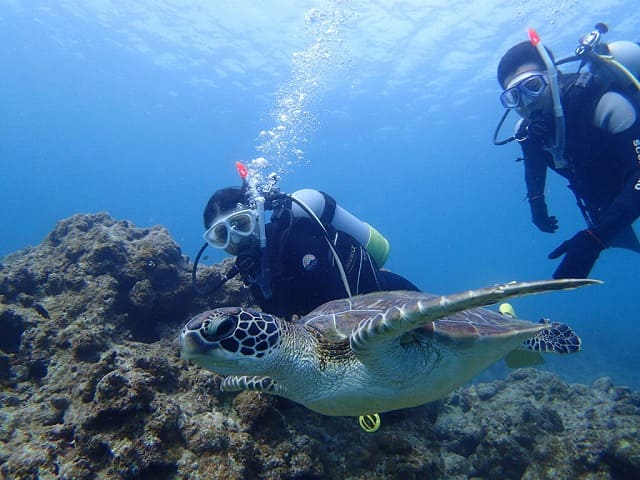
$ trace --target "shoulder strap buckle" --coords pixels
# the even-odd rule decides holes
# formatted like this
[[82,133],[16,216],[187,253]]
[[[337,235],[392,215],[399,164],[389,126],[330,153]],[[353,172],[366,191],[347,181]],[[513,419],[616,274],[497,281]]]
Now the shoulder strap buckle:
[[580,87],[585,89],[593,77],[593,73],[589,72],[581,72],[577,78],[574,83],[574,86]]

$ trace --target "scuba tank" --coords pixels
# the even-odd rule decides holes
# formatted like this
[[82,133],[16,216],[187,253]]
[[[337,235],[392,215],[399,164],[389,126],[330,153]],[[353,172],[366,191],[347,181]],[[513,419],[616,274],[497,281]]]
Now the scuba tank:
[[367,223],[360,220],[343,208],[336,204],[335,200],[328,195],[314,189],[303,189],[292,193],[292,198],[298,201],[293,203],[292,208],[293,216],[299,218],[309,216],[300,206],[298,202],[305,204],[325,225],[330,225],[337,230],[345,232],[352,237],[366,249],[378,267],[382,267],[388,258],[390,247],[388,240],[373,227]]

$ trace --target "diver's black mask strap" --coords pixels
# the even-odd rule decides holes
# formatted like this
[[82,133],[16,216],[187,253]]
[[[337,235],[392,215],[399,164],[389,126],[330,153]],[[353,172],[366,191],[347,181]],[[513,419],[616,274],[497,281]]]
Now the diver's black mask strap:
[[494,132],[493,141],[494,145],[501,146],[509,143],[516,140],[516,136],[512,135],[509,137],[502,140],[498,140],[497,138],[502,127],[511,109],[506,109],[499,122]]
[[205,243],[199,250],[194,260],[192,271],[192,287],[195,292],[200,295],[207,295],[213,293],[225,284],[229,280],[236,276],[240,271],[234,263],[233,267],[229,271],[224,274],[218,283],[209,288],[202,288],[197,285],[196,273],[200,258],[209,244]]

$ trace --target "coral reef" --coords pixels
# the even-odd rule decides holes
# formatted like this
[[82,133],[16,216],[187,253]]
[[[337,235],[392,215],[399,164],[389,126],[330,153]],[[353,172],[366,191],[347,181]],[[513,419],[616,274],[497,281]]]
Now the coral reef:
[[[104,214],[77,215],[60,222],[40,245],[5,257],[0,265],[0,479],[248,479],[313,479],[330,478],[369,479],[504,478],[605,479],[640,478],[640,394],[602,377],[591,385],[569,384],[552,374],[531,369],[515,370],[505,379],[461,388],[445,400],[413,409],[383,414],[381,430],[371,435],[360,430],[355,419],[324,417],[286,400],[252,392],[222,393],[218,376],[188,364],[179,357],[177,335],[184,322],[194,313],[214,306],[247,304],[251,301],[246,288],[234,279],[209,298],[193,296],[190,283],[191,264],[163,227],[142,229]],[[229,263],[200,268],[199,277],[214,282]]]

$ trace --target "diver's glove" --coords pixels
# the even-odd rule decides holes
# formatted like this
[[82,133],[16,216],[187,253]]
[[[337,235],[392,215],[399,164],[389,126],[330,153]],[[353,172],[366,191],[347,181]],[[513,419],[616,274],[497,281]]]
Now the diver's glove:
[[606,247],[602,241],[590,230],[584,230],[579,232],[570,239],[564,242],[547,256],[550,259],[554,259],[564,255],[563,260],[553,274],[553,279],[566,278],[586,278],[589,274],[601,252]]
[[549,143],[550,139],[555,139],[555,135],[554,130],[553,123],[549,122],[548,119],[538,118],[529,122],[528,123],[527,128],[529,136],[537,138],[543,145]]
[[537,226],[539,230],[549,233],[554,233],[558,228],[558,219],[554,216],[549,216],[547,206],[543,195],[539,195],[534,197],[529,197],[528,201],[529,201],[532,219],[533,223]]

